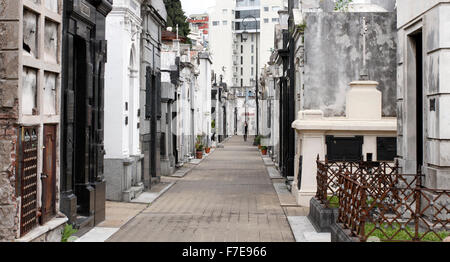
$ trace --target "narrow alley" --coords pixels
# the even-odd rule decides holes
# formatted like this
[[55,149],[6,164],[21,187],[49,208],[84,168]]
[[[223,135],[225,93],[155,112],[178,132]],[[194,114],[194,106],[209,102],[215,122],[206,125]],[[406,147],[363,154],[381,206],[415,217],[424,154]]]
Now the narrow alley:
[[219,242],[250,241],[275,242],[294,241],[294,237],[262,159],[256,147],[252,146],[251,142],[243,142],[242,137],[235,136],[225,143],[225,148],[219,148],[189,174],[178,182],[158,200],[133,219],[107,241],[116,242],[163,242]]

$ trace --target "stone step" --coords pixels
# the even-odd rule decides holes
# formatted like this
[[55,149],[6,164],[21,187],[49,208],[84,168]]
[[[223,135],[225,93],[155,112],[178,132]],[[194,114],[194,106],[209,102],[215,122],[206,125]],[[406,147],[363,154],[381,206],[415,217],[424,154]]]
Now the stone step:
[[138,198],[144,191],[145,188],[143,183],[139,183],[139,184],[130,188],[130,189],[123,192],[123,201],[126,202],[131,202],[131,200]]
[[264,164],[267,166],[274,166],[274,162],[270,159],[272,158],[267,157],[263,157]]
[[295,198],[288,190],[285,183],[273,183],[274,188],[278,196],[280,203],[281,206],[284,207],[293,207],[298,206]]
[[271,179],[284,179],[274,167],[270,166],[266,168],[268,169],[267,170]]
[[77,236],[80,236],[84,234],[90,230],[94,227],[94,216],[77,216],[76,220],[73,224],[73,228],[79,230],[73,235]]
[[290,225],[295,238],[297,242],[331,242],[331,233],[317,233],[317,232],[312,224],[306,216],[288,216],[288,221]]

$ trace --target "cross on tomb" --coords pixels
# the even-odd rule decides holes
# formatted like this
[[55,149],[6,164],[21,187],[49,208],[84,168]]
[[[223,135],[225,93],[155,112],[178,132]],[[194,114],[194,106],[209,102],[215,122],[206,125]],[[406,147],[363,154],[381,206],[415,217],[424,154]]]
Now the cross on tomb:
[[363,38],[363,66],[360,74],[361,80],[368,80],[368,72],[366,64],[366,38],[368,30],[367,22],[366,21],[366,17],[364,17],[362,18],[363,22],[362,23],[363,27],[361,35]]

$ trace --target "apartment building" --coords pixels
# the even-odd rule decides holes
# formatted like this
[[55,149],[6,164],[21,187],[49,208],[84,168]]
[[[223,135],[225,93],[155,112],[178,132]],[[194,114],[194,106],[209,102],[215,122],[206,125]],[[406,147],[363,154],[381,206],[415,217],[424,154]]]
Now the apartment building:
[[240,112],[237,115],[237,121],[230,121],[237,124],[235,128],[238,134],[242,133],[243,122],[247,121],[249,125],[249,134],[252,135],[256,134],[256,114],[251,113],[256,106],[255,100],[256,96],[255,90],[257,82],[257,74],[261,73],[265,64],[269,61],[273,45],[274,27],[279,21],[278,11],[282,9],[284,0],[229,0],[227,1],[217,1],[216,6],[210,8],[208,13],[210,18],[209,34],[210,48],[214,61],[213,69],[217,76],[221,78],[231,89],[235,89],[236,94],[245,94],[237,96],[235,104],[241,106],[232,110]]

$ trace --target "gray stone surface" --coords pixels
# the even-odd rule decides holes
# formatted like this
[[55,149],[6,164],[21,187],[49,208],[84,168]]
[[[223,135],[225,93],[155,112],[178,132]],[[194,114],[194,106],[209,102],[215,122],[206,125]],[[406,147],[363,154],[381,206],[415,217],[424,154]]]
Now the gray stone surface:
[[0,168],[1,168],[0,172],[8,170],[11,164],[11,160],[10,156],[13,149],[13,147],[11,141],[0,141],[0,157],[1,155],[0,162]]
[[106,196],[107,200],[122,201],[128,202],[132,199],[139,195],[139,193],[143,191],[144,186],[140,184],[141,162],[139,157],[130,157],[132,158],[120,159],[105,159],[104,162],[104,173],[107,185],[106,190]]
[[331,225],[335,223],[338,217],[339,212],[337,208],[325,208],[314,196],[310,202],[310,212],[308,216],[309,219],[318,232],[331,232]]
[[81,237],[74,241],[75,242],[104,242],[115,233],[120,229],[118,228],[113,228],[99,227],[95,227],[87,233]]
[[17,79],[18,77],[18,68],[19,64],[17,52],[0,52],[0,78],[9,79]]
[[174,183],[170,183],[163,188],[163,189],[158,192],[143,192],[140,196],[135,199],[131,200],[132,203],[137,203],[150,204],[154,202],[155,201],[168,190],[174,185]]
[[194,167],[195,166],[190,165],[186,166],[186,165],[184,166],[179,169],[173,174],[170,176],[175,177],[181,178],[187,175]]
[[14,199],[14,188],[11,184],[10,180],[7,173],[0,172],[0,205],[9,205],[14,204],[13,197]]
[[296,242],[331,242],[331,233],[317,233],[314,227],[306,216],[289,216],[288,220],[293,232],[296,240]]
[[326,116],[343,116],[345,112],[345,94],[349,87],[349,83],[359,79],[362,66],[362,39],[361,35],[362,29],[362,16],[366,17],[368,25],[367,46],[367,63],[370,79],[380,82],[378,89],[382,92],[383,116],[396,116],[396,47],[396,13],[385,13],[315,12],[305,14],[306,25],[305,36],[305,54],[304,93],[304,109],[322,109]]
[[346,229],[344,230],[342,225],[338,223],[335,223],[331,225],[331,241],[334,242],[360,242],[358,238],[352,237],[350,235],[350,230]]
[[[0,35],[2,36],[0,39],[0,49],[17,49],[18,47],[19,32],[18,27],[19,29],[19,23],[3,22],[0,21]],[[16,70],[18,69],[17,67]]]
[[267,167],[267,170],[271,179],[281,179],[283,178],[275,168],[271,166]]
[[15,104],[15,103],[18,98],[18,82],[15,80],[0,80],[0,87],[1,85],[0,92],[0,107],[8,108],[12,108]]
[[287,186],[285,182],[281,183],[274,182],[273,185],[276,192],[278,196],[278,198],[282,207],[298,207],[298,205],[294,195],[289,191]]
[[15,224],[14,223],[15,219],[16,209],[14,205],[7,205],[3,206],[0,206],[0,228],[6,228],[4,229],[13,228]]
[[0,1],[0,19],[18,19],[19,17],[20,8],[19,7],[19,1]]
[[264,164],[267,166],[274,166],[274,162],[268,157],[263,157]]

